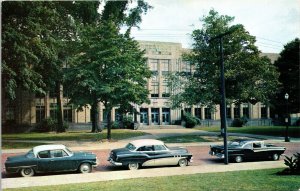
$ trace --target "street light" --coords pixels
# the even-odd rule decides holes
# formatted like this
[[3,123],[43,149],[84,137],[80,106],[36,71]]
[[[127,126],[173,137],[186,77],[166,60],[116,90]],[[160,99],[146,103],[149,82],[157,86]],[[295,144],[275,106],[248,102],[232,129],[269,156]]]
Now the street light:
[[288,104],[289,95],[287,92],[284,97],[286,101],[286,116],[285,120],[286,126],[285,138],[285,142],[290,142],[290,138],[288,136],[289,119],[289,115]]

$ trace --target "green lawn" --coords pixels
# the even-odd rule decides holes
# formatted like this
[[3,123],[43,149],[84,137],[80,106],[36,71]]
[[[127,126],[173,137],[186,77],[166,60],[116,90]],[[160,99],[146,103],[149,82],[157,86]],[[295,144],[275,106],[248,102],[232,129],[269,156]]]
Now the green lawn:
[[187,135],[183,136],[179,136],[165,137],[159,139],[163,141],[166,143],[183,143],[200,142],[210,142],[210,140],[204,138],[198,135]]
[[[240,133],[255,134],[260,135],[279,136],[285,136],[285,131],[286,127],[284,126],[247,126],[243,127],[228,127],[228,132],[235,133]],[[300,138],[300,127],[292,126],[290,127],[289,128],[289,136],[291,137]],[[198,127],[194,129],[196,129],[215,132],[220,132],[220,127]]]
[[35,146],[42,145],[42,144],[46,144],[47,143],[39,142],[30,143],[26,142],[14,142],[2,141],[2,149],[16,149],[31,148]]
[[[73,131],[62,133],[56,133],[52,132],[46,133],[29,133],[7,134],[2,134],[2,140],[36,140],[57,141],[62,141],[60,140],[69,141],[99,141],[103,139],[106,139],[107,133],[106,129],[100,133],[91,133],[88,131]],[[111,136],[112,135],[112,140],[120,140],[138,136],[146,135],[148,133],[138,132],[140,131],[127,130],[123,130],[117,129],[119,130],[112,130]]]
[[122,180],[109,181],[103,182],[83,183],[63,185],[54,186],[34,187],[14,189],[7,189],[5,190],[39,191],[50,191],[54,190],[65,191],[73,190],[80,191],[96,191],[100,190],[111,191],[127,191],[131,190],[138,191],[152,191],[156,190],[165,191],[170,191],[179,190],[183,191],[216,190],[214,191],[226,190],[230,191],[235,190],[239,191],[242,190],[260,191],[264,190],[281,191],[297,191],[300,187],[300,180],[299,176],[282,176],[276,175],[276,172],[283,170],[281,169],[270,169],[268,170],[238,171],[233,172],[211,173],[190,175],[172,176],[167,177],[145,178]]

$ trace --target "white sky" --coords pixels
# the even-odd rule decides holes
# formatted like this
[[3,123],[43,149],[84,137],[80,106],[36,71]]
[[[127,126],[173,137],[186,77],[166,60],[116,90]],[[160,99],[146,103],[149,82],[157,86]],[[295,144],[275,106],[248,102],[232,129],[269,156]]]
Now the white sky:
[[140,30],[134,28],[132,31],[132,35],[137,40],[144,40],[182,43],[184,48],[189,48],[192,42],[189,34],[195,29],[200,28],[201,24],[199,19],[208,14],[209,10],[213,8],[221,15],[235,16],[234,24],[242,24],[250,34],[257,37],[257,42],[256,44],[262,52],[269,53],[279,53],[283,48],[283,46],[297,37],[300,38],[300,0],[146,0],[153,8],[145,15],[143,15],[142,23],[140,25]]

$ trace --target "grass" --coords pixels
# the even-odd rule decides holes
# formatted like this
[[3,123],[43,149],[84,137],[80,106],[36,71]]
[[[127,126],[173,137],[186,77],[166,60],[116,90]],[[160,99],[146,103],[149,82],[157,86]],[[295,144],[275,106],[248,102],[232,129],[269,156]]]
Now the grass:
[[160,138],[160,140],[166,143],[183,143],[200,142],[209,142],[211,141],[207,139],[202,137],[203,136],[195,135],[187,135],[183,136],[178,136],[166,137]]
[[14,142],[2,141],[2,149],[16,149],[31,148],[35,146],[42,145],[42,144],[46,144],[47,143],[39,142],[30,143],[26,142]]
[[[2,134],[2,140],[6,141],[9,140],[30,140],[39,141],[39,140],[52,141],[99,141],[103,139],[106,139],[107,133],[106,129],[105,131],[104,129],[101,133],[92,133],[88,131],[73,131],[61,133],[48,132],[46,133],[29,133],[7,134]],[[148,133],[138,132],[140,131],[124,130],[117,129],[119,130],[113,130],[111,131],[112,139],[115,140],[120,140],[138,136],[146,135]]]
[[52,186],[34,187],[14,189],[4,189],[8,191],[12,190],[33,191],[53,191],[51,190],[67,191],[71,190],[82,191],[106,190],[113,191],[127,191],[131,190],[138,191],[151,191],[155,190],[166,191],[180,190],[185,191],[213,190],[217,191],[222,190],[244,190],[259,191],[263,190],[282,191],[297,191],[300,187],[300,181],[299,176],[294,175],[292,176],[281,176],[275,174],[283,169],[269,169],[267,170],[237,171],[233,172],[207,173],[203,174],[185,175],[164,177],[146,178],[131,179],[125,180],[120,180],[101,182],[83,183]]
[[[263,135],[276,136],[280,136],[284,137],[286,128],[285,126],[247,126],[243,127],[228,127],[228,132],[233,133],[243,133],[250,134]],[[289,135],[290,137],[299,138],[300,138],[300,127],[298,126],[292,126],[288,128]],[[214,132],[220,132],[220,127],[198,127],[194,129],[209,131]]]

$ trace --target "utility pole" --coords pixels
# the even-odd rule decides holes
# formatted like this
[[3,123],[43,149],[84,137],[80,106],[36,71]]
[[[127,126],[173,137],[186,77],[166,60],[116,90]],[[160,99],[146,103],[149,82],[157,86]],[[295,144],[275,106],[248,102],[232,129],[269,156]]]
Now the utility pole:
[[209,42],[210,42],[216,39],[219,39],[220,49],[220,68],[221,76],[220,74],[221,88],[221,128],[221,132],[223,136],[224,144],[224,164],[228,165],[228,153],[227,136],[226,117],[226,96],[225,87],[224,68],[223,47],[223,37],[232,33],[238,28],[235,27],[228,31],[210,39]]

